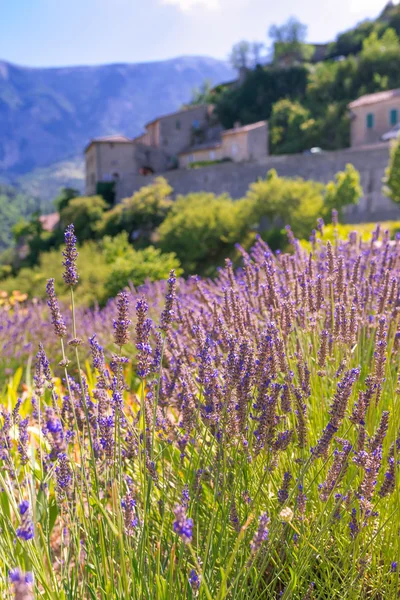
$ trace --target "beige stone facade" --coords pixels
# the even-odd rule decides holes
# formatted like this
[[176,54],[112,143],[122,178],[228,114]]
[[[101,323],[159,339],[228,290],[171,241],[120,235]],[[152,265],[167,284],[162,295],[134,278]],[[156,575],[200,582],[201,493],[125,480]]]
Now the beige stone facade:
[[135,175],[141,174],[144,170],[150,173],[165,171],[168,167],[168,157],[157,148],[151,147],[137,141],[121,136],[111,136],[91,141],[85,150],[86,174],[86,195],[93,195],[97,193],[97,182],[115,182],[115,189],[117,201],[131,194],[130,183]]
[[263,122],[224,131],[213,113],[213,107],[209,105],[190,106],[177,112],[159,118],[147,124],[145,132],[134,139],[118,135],[92,140],[85,149],[86,173],[86,194],[93,195],[97,193],[97,184],[105,182],[115,182],[116,202],[132,194],[134,190],[133,183],[138,175],[145,174],[161,173],[173,168],[186,168],[191,162],[226,159],[238,162],[257,160],[267,156],[268,136],[267,122]]
[[262,121],[257,123],[241,127],[237,127],[229,130],[222,131],[221,136],[221,142],[214,144],[204,144],[197,147],[195,146],[186,150],[179,155],[179,167],[184,168],[195,162],[213,160],[229,160],[236,162],[256,161],[265,158],[268,154],[268,125],[266,121]]
[[400,122],[400,89],[391,90],[363,96],[349,104],[349,108],[351,117],[351,147],[358,147],[379,142],[381,141],[383,135]]

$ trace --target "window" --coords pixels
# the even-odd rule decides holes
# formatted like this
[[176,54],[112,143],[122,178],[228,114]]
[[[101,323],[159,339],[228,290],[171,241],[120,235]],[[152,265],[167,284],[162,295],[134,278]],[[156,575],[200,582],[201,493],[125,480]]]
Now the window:
[[374,126],[374,114],[372,113],[368,113],[366,117],[366,123],[367,129],[372,129]]
[[391,109],[389,115],[389,121],[390,125],[394,126],[395,125],[398,123],[398,110],[396,109]]
[[189,157],[189,163],[191,163],[195,161],[195,158],[193,154],[190,154]]
[[231,147],[231,149],[232,155],[236,155],[238,150],[238,147],[236,143],[233,143]]
[[200,128],[200,124],[199,120],[195,119],[194,121],[193,119],[192,125],[193,129],[197,129],[196,130]]
[[215,160],[215,151],[211,151],[210,150],[209,155],[210,160]]
[[179,130],[181,129],[181,124],[180,120],[177,120],[176,123],[176,129]]

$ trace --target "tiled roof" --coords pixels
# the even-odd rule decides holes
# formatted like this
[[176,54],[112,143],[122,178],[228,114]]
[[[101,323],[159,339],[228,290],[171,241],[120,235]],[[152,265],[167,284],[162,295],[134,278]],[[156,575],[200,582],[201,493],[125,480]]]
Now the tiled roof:
[[373,94],[369,94],[362,96],[348,105],[350,109],[359,107],[378,103],[383,102],[392,98],[400,96],[400,88],[396,89],[379,92]]
[[266,121],[260,121],[255,123],[247,125],[226,130],[222,132],[222,136],[228,135],[245,132],[260,128],[265,126],[266,125]]
[[93,143],[131,143],[132,139],[125,136],[119,134],[115,134],[115,135],[106,136],[97,138],[90,140],[90,141],[85,148],[85,153]]

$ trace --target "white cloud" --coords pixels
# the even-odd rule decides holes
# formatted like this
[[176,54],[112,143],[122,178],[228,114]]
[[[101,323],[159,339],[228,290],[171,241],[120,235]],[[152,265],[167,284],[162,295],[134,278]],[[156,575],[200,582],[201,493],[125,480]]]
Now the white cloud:
[[185,12],[190,10],[194,8],[202,7],[211,10],[215,10],[220,8],[220,0],[162,0],[162,3],[177,6],[181,10]]

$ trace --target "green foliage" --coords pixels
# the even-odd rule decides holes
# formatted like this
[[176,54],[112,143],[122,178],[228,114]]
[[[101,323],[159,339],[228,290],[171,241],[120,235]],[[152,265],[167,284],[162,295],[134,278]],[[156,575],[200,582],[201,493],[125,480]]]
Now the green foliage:
[[159,245],[164,252],[173,252],[177,255],[186,271],[191,272],[210,269],[214,269],[223,257],[227,256],[233,247],[234,243],[241,240],[247,228],[247,224],[243,217],[243,202],[239,201],[235,202],[227,195],[216,196],[211,193],[200,192],[178,197],[165,220],[158,229]]
[[350,128],[347,104],[361,95],[399,87],[400,77],[400,7],[387,8],[377,21],[365,22],[350,31],[340,35],[328,51],[331,57],[342,57],[342,60],[326,60],[315,65],[298,63],[310,60],[313,47],[304,43],[305,33],[300,23],[293,21],[293,28],[290,22],[285,26],[272,28],[272,38],[275,42],[275,64],[249,71],[241,85],[220,90],[215,99],[216,113],[224,127],[232,127],[237,120],[245,124],[271,118],[270,128],[271,151],[278,154],[297,152],[315,145],[331,150],[348,147],[350,139]]
[[227,158],[213,160],[209,160],[195,161],[187,165],[187,168],[192,169],[200,168],[206,166],[228,162],[232,162],[232,159],[227,157]]
[[10,186],[0,185],[0,251],[4,250],[12,245],[14,237],[12,232],[13,228],[21,219],[26,217],[40,209],[40,201],[27,196]]
[[98,232],[100,236],[107,235],[115,235],[123,231],[127,231],[130,239],[133,237],[140,240],[144,243],[148,241],[152,233],[162,222],[166,216],[172,205],[172,201],[170,197],[173,191],[165,178],[161,177],[157,177],[150,185],[143,187],[139,190],[130,198],[125,199],[111,210],[104,214],[104,217],[98,227]]
[[270,139],[271,151],[277,153],[295,153],[300,152],[306,148],[316,145],[314,141],[316,130],[316,121],[311,117],[311,112],[298,102],[293,102],[288,99],[284,99],[277,102],[273,107],[271,118],[269,123],[270,131]]
[[306,237],[314,227],[317,219],[323,208],[323,199],[324,185],[313,181],[306,181],[300,178],[292,179],[279,177],[275,170],[270,170],[265,179],[257,181],[251,185],[246,197],[248,203],[247,208],[248,213],[247,222],[261,223],[266,220],[269,228],[282,228],[286,223],[290,225],[296,237]]
[[80,241],[91,239],[95,236],[98,224],[102,220],[104,212],[107,208],[107,204],[103,198],[99,196],[91,196],[89,197],[77,197],[70,200],[66,207],[60,211],[60,219],[61,225],[64,229],[68,224],[73,223],[75,227],[75,231],[77,236]]
[[58,212],[60,212],[67,207],[70,201],[75,198],[79,196],[79,191],[73,188],[65,187],[60,192],[54,201],[54,204]]
[[244,81],[241,86],[223,90],[217,97],[215,109],[217,117],[225,128],[232,128],[236,121],[246,124],[270,118],[273,105],[280,99],[288,97],[294,100],[303,98],[306,92],[308,77],[308,70],[306,66],[297,66],[285,69],[265,68],[260,67],[248,72]]
[[307,26],[303,24],[292,16],[287,22],[280,26],[272,25],[269,30],[269,37],[274,41],[274,54],[273,59],[275,63],[288,66],[293,65],[299,62],[305,62],[310,60],[314,53],[314,47],[305,43],[307,32]]
[[[324,226],[322,235],[318,234],[318,238],[324,242],[328,241],[333,242],[337,239],[348,240],[349,235],[356,231],[359,239],[365,242],[370,242],[372,235],[377,229],[377,223],[346,224],[339,223],[338,225],[328,224]],[[390,239],[395,239],[396,234],[400,232],[400,221],[385,221],[379,224],[380,231],[388,232]],[[308,237],[300,240],[301,246],[309,252],[313,249]]]
[[344,171],[337,173],[334,181],[329,182],[326,186],[325,201],[325,214],[331,213],[332,209],[336,209],[341,215],[345,206],[357,204],[363,193],[360,183],[360,175],[359,173],[352,164],[347,164]]
[[234,45],[231,52],[229,59],[231,64],[235,69],[239,70],[242,68],[246,68],[250,67],[250,57],[251,47],[249,41],[243,40]]
[[108,182],[110,181],[101,181],[96,183],[96,194],[102,197],[105,201],[109,207],[113,206],[115,202],[115,188],[116,182],[114,181]]
[[395,202],[400,204],[400,140],[396,140],[392,145],[391,148],[389,164],[386,173],[384,184],[384,190],[385,194]]
[[189,106],[203,104],[207,104],[211,103],[213,99],[212,92],[212,85],[210,80],[205,80],[201,86],[197,87],[192,90],[192,97],[191,101],[183,106]]
[[[174,268],[179,276],[182,272],[179,262],[174,254],[162,254],[160,250],[150,246],[142,250],[136,250],[129,244],[127,234],[122,233],[114,238],[107,237],[100,242],[91,240],[86,242],[79,247],[78,265],[79,269],[79,282],[77,287],[79,292],[79,300],[83,305],[90,306],[98,303],[102,305],[112,296],[116,294],[130,283],[136,286],[143,284],[147,279],[152,281],[168,277],[169,271]],[[61,300],[69,301],[69,293],[62,281],[60,255],[60,249],[53,249],[40,255],[37,266],[22,268],[15,277],[6,277],[7,273],[0,267],[1,289],[10,294],[14,289],[26,293],[31,297],[44,298],[47,278],[49,272],[55,273],[56,289]]]
[[175,269],[176,274],[179,275],[183,272],[180,267],[180,263],[174,253],[168,253],[162,254],[160,249],[150,246],[141,250],[135,250],[129,243],[127,234],[125,231],[114,238],[107,236],[103,239],[102,244],[104,258],[106,263],[112,265],[112,269],[105,282],[105,290],[107,295],[111,297],[115,296],[120,290],[131,284],[135,286],[141,285],[146,280],[153,281],[167,278],[171,269]]

